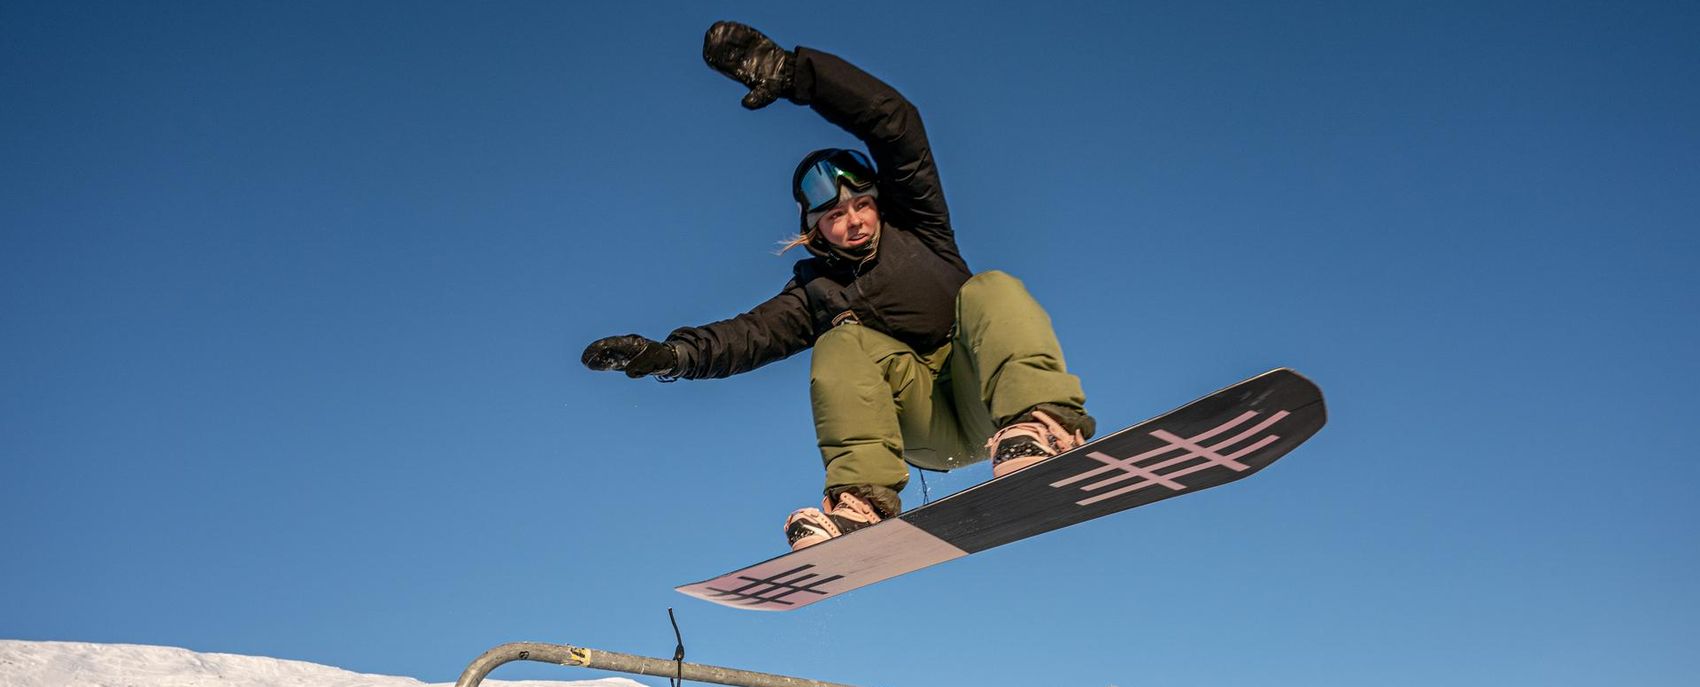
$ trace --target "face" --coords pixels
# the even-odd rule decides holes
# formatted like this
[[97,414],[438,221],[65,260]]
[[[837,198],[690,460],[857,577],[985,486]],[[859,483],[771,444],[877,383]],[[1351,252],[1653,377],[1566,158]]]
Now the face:
[[875,199],[867,195],[840,201],[823,215],[816,226],[822,237],[835,246],[845,249],[854,249],[865,245],[874,238],[880,225],[880,219]]

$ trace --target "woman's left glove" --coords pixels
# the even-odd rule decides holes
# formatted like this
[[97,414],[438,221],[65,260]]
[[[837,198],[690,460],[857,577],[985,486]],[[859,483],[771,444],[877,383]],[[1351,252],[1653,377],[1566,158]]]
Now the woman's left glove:
[[602,338],[592,343],[584,350],[581,360],[590,369],[600,371],[623,370],[627,376],[634,379],[650,375],[666,376],[674,373],[678,362],[677,354],[671,346],[634,334]]
[[744,107],[753,110],[761,108],[790,93],[793,87],[796,58],[759,31],[741,23],[722,21],[711,26],[704,38],[703,56],[708,65],[727,76],[742,83],[750,89],[741,102]]

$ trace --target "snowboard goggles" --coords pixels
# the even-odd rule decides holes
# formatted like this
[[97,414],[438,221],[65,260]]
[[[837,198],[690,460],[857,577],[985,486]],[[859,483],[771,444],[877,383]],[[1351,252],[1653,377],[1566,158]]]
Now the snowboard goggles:
[[840,149],[832,152],[802,170],[794,182],[794,197],[806,213],[817,212],[837,201],[839,194],[839,184],[841,180],[855,190],[864,190],[874,185],[875,173],[871,160],[858,150]]

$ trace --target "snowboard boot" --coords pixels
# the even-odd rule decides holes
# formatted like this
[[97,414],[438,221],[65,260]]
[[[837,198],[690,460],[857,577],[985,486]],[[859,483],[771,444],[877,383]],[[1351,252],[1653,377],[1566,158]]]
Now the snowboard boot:
[[[876,503],[887,500],[896,501],[896,492],[888,488],[861,486],[839,490],[835,497],[830,495],[823,499],[821,508],[806,508],[795,511],[787,518],[784,530],[793,552],[880,522],[884,517]],[[887,504],[887,512],[901,510],[894,504]],[[862,498],[866,492],[884,492],[870,495],[875,498]]]
[[1020,416],[994,434],[988,441],[987,449],[992,461],[994,479],[1005,476],[1082,445],[1095,433],[1095,420],[1080,409],[1054,404],[1042,404]]

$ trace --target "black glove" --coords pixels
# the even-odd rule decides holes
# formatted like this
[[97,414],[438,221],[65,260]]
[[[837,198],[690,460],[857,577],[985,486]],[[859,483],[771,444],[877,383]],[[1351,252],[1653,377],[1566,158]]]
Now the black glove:
[[586,347],[581,360],[589,369],[601,371],[623,370],[627,376],[634,379],[650,375],[667,375],[673,372],[678,362],[676,353],[671,346],[634,334],[602,338]]
[[743,106],[752,110],[761,108],[790,93],[793,87],[795,58],[759,31],[741,23],[722,21],[714,24],[705,34],[703,52],[705,62],[714,69],[750,88],[742,101]]

